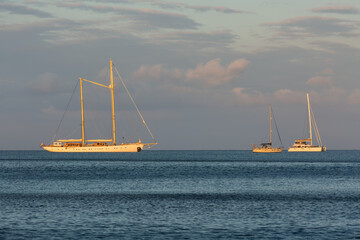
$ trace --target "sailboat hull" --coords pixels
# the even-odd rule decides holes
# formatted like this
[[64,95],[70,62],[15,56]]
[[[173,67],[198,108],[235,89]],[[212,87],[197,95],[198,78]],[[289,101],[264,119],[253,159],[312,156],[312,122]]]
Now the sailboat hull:
[[54,146],[44,146],[43,149],[48,151],[51,152],[139,152],[143,149],[144,145],[145,144],[139,143],[130,143],[128,144],[115,145],[105,146],[95,146],[75,147]]
[[258,148],[254,147],[253,149],[253,153],[281,153],[283,149],[283,147],[281,148],[272,148],[268,147],[264,148]]
[[326,151],[326,147],[322,146],[307,146],[305,147],[289,147],[288,152],[324,152]]

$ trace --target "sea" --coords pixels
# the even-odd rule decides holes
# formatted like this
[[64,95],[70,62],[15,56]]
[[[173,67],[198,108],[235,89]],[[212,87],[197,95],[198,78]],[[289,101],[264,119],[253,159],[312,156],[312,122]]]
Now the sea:
[[44,151],[0,151],[0,239],[360,239],[360,151],[329,151],[322,153],[287,153],[254,154],[250,151],[161,151],[151,150],[138,153],[52,153]]

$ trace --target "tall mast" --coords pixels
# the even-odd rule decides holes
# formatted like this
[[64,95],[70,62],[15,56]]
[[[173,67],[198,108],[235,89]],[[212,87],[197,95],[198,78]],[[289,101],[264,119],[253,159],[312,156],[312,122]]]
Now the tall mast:
[[269,106],[270,123],[270,143],[272,146],[272,116],[271,107],[271,103]]
[[311,145],[313,145],[312,140],[312,133],[311,118],[311,111],[310,106],[309,95],[307,92],[307,97],[308,109],[309,121],[309,125],[310,137]]
[[112,114],[113,132],[113,145],[116,145],[116,134],[115,117],[115,112],[114,95],[114,88],[113,71],[113,63],[111,59],[110,60],[110,82],[111,98],[112,110]]
[[82,120],[81,124],[82,128],[82,146],[85,146],[85,134],[84,117],[84,108],[83,95],[83,91],[82,78],[79,78],[80,84],[81,101],[81,114]]

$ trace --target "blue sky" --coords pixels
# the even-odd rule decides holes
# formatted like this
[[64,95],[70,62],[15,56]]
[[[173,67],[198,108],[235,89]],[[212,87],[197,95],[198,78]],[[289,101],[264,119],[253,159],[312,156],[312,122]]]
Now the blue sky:
[[[111,57],[127,84],[159,144],[155,149],[250,149],[252,143],[260,143],[268,138],[267,110],[268,104],[272,104],[285,148],[290,146],[295,139],[304,135],[306,92],[310,93],[313,108],[323,142],[330,149],[358,149],[360,130],[358,120],[360,116],[360,69],[358,65],[360,58],[360,3],[354,0],[334,1],[325,0],[309,1],[266,0],[234,1],[227,0],[199,1],[150,1],[144,0],[94,1],[4,1],[0,2],[0,149],[37,149],[41,141],[49,142],[53,136],[78,78],[83,77],[97,81],[106,81],[101,78]],[[105,97],[100,97],[95,90],[90,90],[89,99],[95,95],[95,99],[87,110],[95,122],[100,120],[99,132],[107,132],[101,124],[107,121],[101,118],[109,113]],[[63,127],[65,131],[79,126],[79,104],[76,96]],[[130,106],[121,105],[117,114],[123,116]],[[130,127],[119,127],[119,133],[130,134]],[[118,99],[125,103],[123,96],[124,91],[120,90]]]

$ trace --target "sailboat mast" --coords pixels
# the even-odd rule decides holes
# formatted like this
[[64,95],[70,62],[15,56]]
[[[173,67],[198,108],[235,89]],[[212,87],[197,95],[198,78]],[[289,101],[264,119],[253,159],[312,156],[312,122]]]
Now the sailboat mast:
[[271,108],[271,104],[269,104],[269,109],[270,123],[270,143],[272,146],[272,115]]
[[110,82],[111,98],[112,110],[112,114],[113,136],[113,145],[116,145],[116,134],[115,117],[115,111],[114,94],[114,88],[113,71],[113,63],[111,59],[110,61]]
[[82,78],[79,78],[80,83],[80,87],[81,101],[81,114],[82,120],[81,124],[82,128],[82,146],[85,146],[85,134],[84,117],[84,108],[83,95],[83,91]]
[[313,145],[312,138],[312,133],[311,118],[311,111],[310,106],[309,95],[307,92],[307,99],[308,107],[309,123],[309,127],[310,137],[311,145]]

